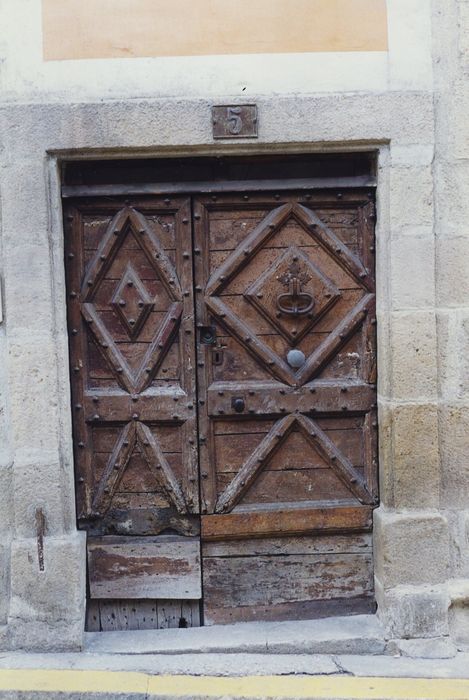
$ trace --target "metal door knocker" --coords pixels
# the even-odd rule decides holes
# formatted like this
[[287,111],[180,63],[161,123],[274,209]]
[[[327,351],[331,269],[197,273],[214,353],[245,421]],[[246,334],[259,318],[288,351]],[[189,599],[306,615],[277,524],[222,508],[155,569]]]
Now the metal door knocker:
[[300,273],[300,268],[297,256],[294,256],[287,273],[278,278],[283,285],[288,288],[288,292],[277,295],[276,303],[278,310],[284,314],[298,316],[310,313],[314,306],[314,299],[311,294],[302,290],[302,286],[310,280],[310,276],[304,272]]

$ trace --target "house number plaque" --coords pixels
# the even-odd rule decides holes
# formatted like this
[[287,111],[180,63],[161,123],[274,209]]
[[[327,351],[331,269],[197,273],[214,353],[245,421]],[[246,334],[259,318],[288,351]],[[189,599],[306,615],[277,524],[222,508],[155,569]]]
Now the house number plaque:
[[242,138],[257,138],[258,134],[257,129],[258,120],[257,113],[257,106],[253,104],[247,105],[217,105],[212,107],[213,139],[219,139]]

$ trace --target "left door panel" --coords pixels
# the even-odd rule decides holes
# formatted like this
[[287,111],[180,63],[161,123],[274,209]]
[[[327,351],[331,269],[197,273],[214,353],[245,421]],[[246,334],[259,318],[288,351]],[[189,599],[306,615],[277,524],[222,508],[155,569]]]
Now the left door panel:
[[65,250],[78,525],[88,531],[89,582],[92,598],[197,598],[201,597],[200,579],[198,473],[196,427],[196,393],[194,363],[194,333],[190,201],[186,198],[148,198],[125,200],[109,198],[65,201]]

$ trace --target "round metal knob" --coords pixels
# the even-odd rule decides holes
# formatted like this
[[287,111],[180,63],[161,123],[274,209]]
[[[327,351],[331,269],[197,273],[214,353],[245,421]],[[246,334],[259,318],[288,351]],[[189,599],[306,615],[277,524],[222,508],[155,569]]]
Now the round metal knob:
[[244,411],[245,405],[244,399],[242,398],[237,397],[232,399],[232,406],[236,412],[240,413]]
[[289,365],[293,368],[297,369],[303,366],[306,360],[304,353],[299,350],[295,349],[289,351],[287,355],[287,361]]

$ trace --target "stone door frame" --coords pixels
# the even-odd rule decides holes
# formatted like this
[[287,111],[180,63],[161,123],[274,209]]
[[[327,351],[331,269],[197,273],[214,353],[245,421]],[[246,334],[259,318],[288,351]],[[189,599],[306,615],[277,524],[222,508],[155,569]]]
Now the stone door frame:
[[[1,160],[2,247],[4,286],[4,320],[0,330],[0,354],[7,358],[0,372],[0,382],[5,388],[6,446],[0,455],[2,505],[0,558],[4,563],[4,582],[0,583],[0,647],[51,650],[82,648],[85,612],[85,535],[76,530],[60,179],[60,161],[75,159],[275,153],[378,150],[376,252],[378,344],[378,392],[381,506],[374,512],[375,570],[378,612],[389,637],[438,637],[447,634],[448,527],[439,510],[439,460],[437,439],[438,429],[437,400],[437,353],[434,273],[434,217],[432,197],[432,163],[434,148],[432,95],[421,93],[389,93],[378,95],[330,95],[252,99],[259,108],[259,139],[255,142],[213,143],[209,102],[201,100],[138,100],[125,102],[11,105],[0,108],[0,132],[5,135]],[[428,276],[412,276],[412,257],[423,260]],[[43,537],[37,527],[43,516],[45,524]]]

